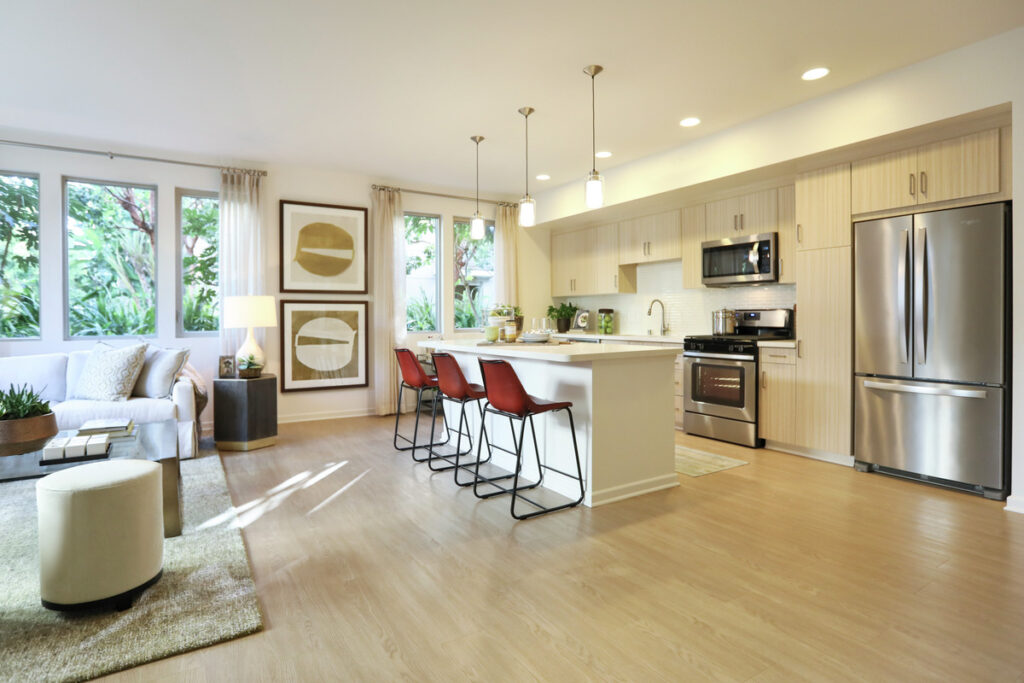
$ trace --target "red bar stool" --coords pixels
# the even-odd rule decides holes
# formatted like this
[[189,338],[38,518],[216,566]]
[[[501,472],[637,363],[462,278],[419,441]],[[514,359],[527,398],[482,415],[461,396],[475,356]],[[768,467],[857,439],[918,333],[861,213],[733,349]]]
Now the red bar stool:
[[[477,463],[464,464],[460,463],[460,458],[472,452],[473,448],[466,412],[466,404],[472,401],[476,403],[483,428],[484,413],[482,403],[486,396],[486,391],[482,385],[469,383],[454,358],[449,353],[433,353],[432,357],[436,371],[441,400],[442,409],[445,400],[459,404],[460,410],[459,422],[456,430],[458,435],[454,453],[442,457],[446,459],[454,457],[455,461],[451,467],[435,468],[430,465],[435,471],[454,469],[454,480],[457,485],[463,487],[475,484],[478,478],[485,482],[502,480],[511,478],[515,475],[506,475],[490,478],[478,477],[478,471],[473,480],[462,482],[459,478],[460,469],[474,474],[472,467],[489,461],[491,452],[485,428],[481,430],[482,443],[486,444],[488,449],[487,457]],[[466,451],[461,451],[461,443],[464,435],[469,443]],[[432,430],[431,441],[434,437]],[[450,424],[447,428],[451,430]]]
[[[475,484],[474,491],[479,497],[484,498],[511,492],[511,513],[514,518],[522,520],[578,505],[584,498],[584,485],[571,407],[572,402],[551,402],[531,396],[526,392],[512,366],[507,361],[479,359],[488,403],[483,412],[508,417],[515,450],[511,451],[491,443],[490,447],[517,456],[512,488],[507,489],[491,483],[499,492],[480,495]],[[565,410],[568,414],[576,464],[577,474],[573,475],[541,463],[533,417],[538,414]],[[579,498],[566,504],[547,507],[521,494],[521,491],[538,487],[542,482],[545,469],[579,481]],[[519,486],[526,425],[529,421],[539,475],[537,483],[525,486]],[[539,509],[525,514],[516,514],[516,503],[519,498]],[[514,420],[521,421],[517,440]],[[479,473],[479,463],[475,469]]]
[[[431,441],[426,444],[418,444],[418,429],[420,418],[420,405],[424,391],[434,391],[432,414],[436,414],[437,391],[438,387],[437,377],[426,373],[413,352],[406,348],[394,348],[402,376],[400,383],[397,402],[393,446],[400,451],[411,450],[414,461],[421,462],[429,460],[432,456],[422,457],[417,457],[416,450],[422,448],[426,448],[430,454],[433,447],[445,445],[450,441],[446,438],[443,442],[433,443],[433,425],[431,431]],[[399,421],[402,404],[402,391],[406,388],[416,391],[416,414],[412,440],[399,433]],[[399,439],[409,444],[408,446],[399,446]],[[446,436],[449,434],[445,420]]]

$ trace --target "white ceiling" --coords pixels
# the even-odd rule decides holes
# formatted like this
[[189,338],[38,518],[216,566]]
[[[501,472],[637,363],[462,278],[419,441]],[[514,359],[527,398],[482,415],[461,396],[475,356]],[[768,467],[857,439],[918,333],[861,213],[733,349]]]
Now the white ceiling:
[[[0,125],[234,161],[326,165],[404,183],[472,189],[474,180],[473,134],[481,134],[481,192],[520,195],[523,189],[523,121],[516,109],[531,105],[531,191],[546,187],[532,176],[551,173],[550,186],[583,178],[590,166],[590,83],[581,68],[594,62],[607,70],[597,78],[597,146],[615,154],[597,163],[600,170],[682,144],[741,122],[1024,24],[1022,0],[721,0],[523,0],[500,3],[477,0],[358,2],[240,0],[155,2],[138,0],[36,1],[0,0],[0,40],[7,65],[0,90]],[[832,68],[831,76],[813,83],[800,81],[802,71],[818,64]],[[690,130],[679,127],[680,118],[698,115],[704,124]]]

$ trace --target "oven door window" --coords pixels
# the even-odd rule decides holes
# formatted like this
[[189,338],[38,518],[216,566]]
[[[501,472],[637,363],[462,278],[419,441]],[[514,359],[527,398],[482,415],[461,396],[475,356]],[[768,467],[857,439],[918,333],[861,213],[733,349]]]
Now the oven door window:
[[745,373],[744,368],[734,366],[718,365],[701,361],[692,365],[692,381],[691,394],[694,401],[724,406],[740,408],[744,407],[744,393]]

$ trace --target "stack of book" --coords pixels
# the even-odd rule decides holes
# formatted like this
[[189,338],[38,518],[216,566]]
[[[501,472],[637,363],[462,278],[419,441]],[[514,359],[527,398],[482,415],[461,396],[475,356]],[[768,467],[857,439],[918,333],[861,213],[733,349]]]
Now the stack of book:
[[107,418],[105,419],[95,419],[87,421],[78,429],[77,434],[80,436],[86,436],[100,434],[105,434],[111,438],[116,438],[131,435],[134,429],[134,421],[129,418]]

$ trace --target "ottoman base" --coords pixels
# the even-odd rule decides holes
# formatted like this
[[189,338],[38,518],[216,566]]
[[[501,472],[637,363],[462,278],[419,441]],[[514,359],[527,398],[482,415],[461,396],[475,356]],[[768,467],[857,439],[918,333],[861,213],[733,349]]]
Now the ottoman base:
[[64,604],[50,602],[44,599],[40,601],[44,608],[57,611],[77,611],[107,609],[113,608],[120,612],[129,609],[135,600],[148,588],[155,584],[162,576],[162,568],[155,576],[139,586],[114,596],[97,600],[82,603]]

